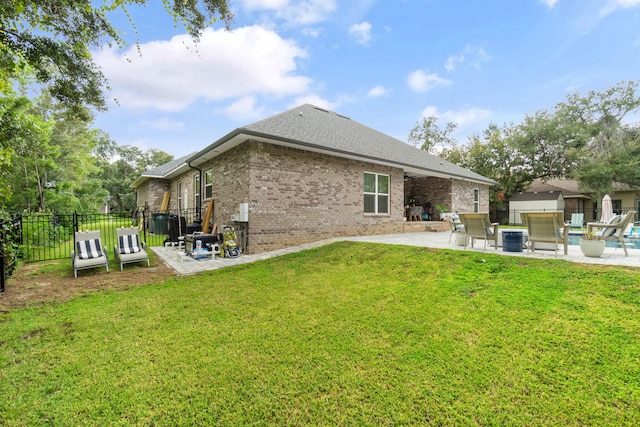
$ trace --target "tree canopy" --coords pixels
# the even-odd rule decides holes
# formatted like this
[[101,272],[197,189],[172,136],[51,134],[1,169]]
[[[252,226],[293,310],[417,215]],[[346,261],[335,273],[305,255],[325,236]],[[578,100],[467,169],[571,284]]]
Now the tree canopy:
[[[14,0],[0,2],[0,93],[7,94],[11,92],[17,79],[26,71],[33,73],[37,82],[47,85],[49,91],[55,99],[71,107],[87,105],[100,109],[105,107],[103,92],[105,78],[91,57],[91,48],[104,44],[125,45],[124,41],[109,20],[109,13],[118,10],[126,12],[129,6],[145,6],[150,0],[107,0],[100,7],[90,0]],[[210,22],[221,19],[228,28],[233,17],[226,0],[163,0],[164,7],[177,23],[181,23],[196,41]]]
[[409,141],[428,149],[439,144],[446,147],[438,154],[448,160],[495,180],[499,183],[492,191],[493,201],[501,201],[517,191],[526,190],[534,179],[568,178],[577,180],[583,190],[600,198],[605,194],[612,191],[616,182],[636,186],[640,185],[640,124],[625,124],[624,119],[629,115],[640,110],[640,94],[638,90],[638,81],[623,81],[603,91],[592,90],[583,95],[574,92],[550,109],[526,115],[522,122],[515,124],[506,124],[501,127],[492,124],[481,134],[472,136],[465,145],[459,146],[451,142],[450,129],[454,128],[450,122],[444,130],[440,130],[434,120],[419,121],[409,135]]

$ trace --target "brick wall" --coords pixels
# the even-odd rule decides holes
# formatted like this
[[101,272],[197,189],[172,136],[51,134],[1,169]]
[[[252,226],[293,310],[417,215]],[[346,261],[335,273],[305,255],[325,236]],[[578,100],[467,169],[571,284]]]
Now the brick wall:
[[[262,252],[337,236],[402,232],[403,212],[403,170],[284,147],[258,142],[251,144],[250,169],[251,176],[249,226],[249,247],[252,252]],[[390,175],[390,215],[365,215],[363,211],[364,171]]]
[[446,207],[449,212],[474,212],[474,189],[478,189],[480,201],[479,212],[489,212],[489,187],[486,185],[482,185],[454,179],[433,177],[419,177],[417,178],[410,178],[405,186],[405,204],[411,199],[415,200],[416,205],[421,206],[429,204],[434,211],[437,205],[442,205]]
[[[239,203],[249,203],[249,212],[247,253],[259,253],[338,236],[398,233],[403,231],[405,201],[409,190],[416,195],[418,205],[430,200],[434,208],[438,204],[459,207],[473,201],[473,185],[455,180],[429,177],[412,180],[412,187],[407,190],[402,169],[384,166],[255,141],[248,141],[199,166],[203,173],[211,169],[213,177],[212,193],[215,204],[212,220],[220,228],[225,225],[243,226],[232,221],[230,216],[238,214]],[[390,175],[390,213],[386,215],[368,215],[363,213],[364,171]],[[193,193],[196,170],[192,170],[171,181],[171,210],[175,211],[177,204],[177,183],[182,182],[182,188],[188,190],[190,207],[195,201]],[[163,188],[149,181],[149,208],[153,192],[159,196],[158,208],[167,185]],[[481,187],[481,199],[488,210],[488,187]],[[203,216],[209,200],[205,198],[202,202]],[[204,174],[202,186],[204,196]]]
[[144,207],[146,202],[149,211],[158,211],[161,207],[164,196],[164,193],[170,189],[169,182],[165,180],[157,179],[149,179],[137,188],[136,194],[138,207]]

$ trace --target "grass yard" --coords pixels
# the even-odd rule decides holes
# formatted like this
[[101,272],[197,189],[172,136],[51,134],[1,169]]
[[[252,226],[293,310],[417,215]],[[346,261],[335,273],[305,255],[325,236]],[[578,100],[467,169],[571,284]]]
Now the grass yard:
[[0,426],[60,425],[496,425],[609,425],[640,425],[640,270],[575,264],[559,260],[540,260],[483,253],[344,242],[287,256],[122,291],[97,293],[59,304],[8,311],[0,317]]

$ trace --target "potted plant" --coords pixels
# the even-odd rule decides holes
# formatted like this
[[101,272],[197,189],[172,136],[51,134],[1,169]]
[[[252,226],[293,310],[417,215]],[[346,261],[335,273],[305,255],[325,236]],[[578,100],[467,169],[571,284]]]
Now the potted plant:
[[582,252],[584,256],[591,257],[600,257],[604,251],[606,243],[605,240],[600,240],[598,235],[593,232],[589,232],[584,229],[583,232],[583,236],[579,243]]
[[445,215],[448,210],[446,206],[442,205],[436,205],[436,210],[438,211],[440,220],[444,220],[446,219],[446,215]]

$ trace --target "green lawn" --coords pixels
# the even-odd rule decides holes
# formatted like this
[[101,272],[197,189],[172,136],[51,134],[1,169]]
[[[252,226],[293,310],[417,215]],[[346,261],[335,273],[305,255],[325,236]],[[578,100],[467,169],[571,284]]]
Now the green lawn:
[[558,260],[541,260],[482,253],[343,242],[300,253],[125,291],[95,294],[57,305],[11,311],[0,318],[0,425],[157,425],[519,425],[640,425],[640,270],[581,265]]

